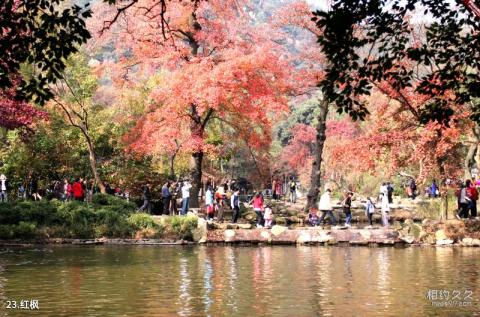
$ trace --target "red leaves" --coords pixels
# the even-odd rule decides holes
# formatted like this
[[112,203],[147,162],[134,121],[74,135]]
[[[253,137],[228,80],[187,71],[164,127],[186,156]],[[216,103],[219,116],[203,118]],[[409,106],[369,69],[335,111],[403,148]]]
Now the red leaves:
[[45,112],[41,111],[24,101],[16,100],[16,87],[5,89],[0,89],[0,126],[10,129],[29,126],[37,119],[43,119],[47,118],[47,114]]
[[[147,14],[143,7],[149,8],[154,2],[150,0],[140,0],[124,17],[116,27],[118,38],[106,38],[114,41],[117,54],[123,57],[108,67],[117,84],[144,85],[138,78],[147,78],[154,74],[159,77],[158,84],[151,91],[149,97],[150,105],[131,136],[132,147],[136,150],[149,153],[168,153],[176,148],[175,139],[181,144],[181,150],[185,152],[210,152],[225,143],[209,144],[207,140],[211,121],[220,122],[221,138],[230,130],[236,131],[238,137],[254,149],[268,148],[270,144],[272,119],[288,109],[286,95],[291,89],[291,66],[281,58],[281,48],[270,40],[267,26],[251,23],[246,7],[230,2],[215,0],[201,3],[197,10],[189,3],[169,3],[166,14],[169,22],[168,40],[158,37],[158,26],[148,18],[156,9]],[[126,67],[133,64],[129,69],[126,75]]]

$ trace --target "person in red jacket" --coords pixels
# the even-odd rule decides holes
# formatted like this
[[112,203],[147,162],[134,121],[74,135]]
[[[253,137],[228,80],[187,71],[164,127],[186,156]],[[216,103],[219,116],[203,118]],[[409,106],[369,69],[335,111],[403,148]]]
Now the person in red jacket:
[[75,200],[79,201],[83,201],[84,199],[84,191],[83,186],[81,181],[77,178],[74,184],[73,185],[73,196]]
[[471,181],[472,180],[466,180],[467,194],[468,198],[470,198],[469,209],[471,217],[475,218],[477,215],[477,201],[479,197],[478,191]]

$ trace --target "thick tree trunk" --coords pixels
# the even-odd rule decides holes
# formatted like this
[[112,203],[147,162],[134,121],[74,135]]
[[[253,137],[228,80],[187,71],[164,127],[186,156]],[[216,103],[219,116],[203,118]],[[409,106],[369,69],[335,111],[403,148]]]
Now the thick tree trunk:
[[307,195],[307,204],[306,209],[315,208],[321,188],[321,173],[322,157],[325,139],[326,139],[326,120],[328,112],[328,103],[326,100],[322,99],[319,104],[320,110],[318,117],[318,122],[316,128],[316,140],[314,146],[314,159],[312,165],[310,187],[309,191]]
[[202,186],[202,165],[204,153],[202,152],[197,152],[192,154],[191,165],[191,178],[192,182],[191,183],[192,187],[190,191],[190,206],[197,209],[200,205],[199,200],[199,193]]
[[[202,165],[204,154],[203,150],[198,150],[192,154],[191,166],[191,170],[192,186],[190,193],[190,203],[191,207],[195,208],[199,208],[199,193],[202,186]],[[208,109],[203,119],[198,113],[197,107],[195,104],[191,104],[191,112],[190,117],[193,119],[190,123],[190,129],[192,137],[195,137],[201,140],[204,140],[204,135],[205,129],[213,113],[213,109]]]
[[96,165],[96,156],[94,146],[92,141],[88,134],[84,131],[82,131],[84,135],[87,142],[88,152],[89,150],[89,159],[91,171],[97,185],[98,186],[101,193],[105,193],[105,187],[99,175]]

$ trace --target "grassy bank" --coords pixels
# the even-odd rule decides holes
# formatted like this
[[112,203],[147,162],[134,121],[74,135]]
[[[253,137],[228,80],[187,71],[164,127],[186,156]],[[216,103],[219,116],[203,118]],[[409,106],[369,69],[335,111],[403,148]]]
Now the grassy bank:
[[103,237],[110,238],[162,238],[170,240],[192,240],[193,232],[197,225],[197,218],[193,216],[182,217],[176,216],[157,219],[147,214],[141,213],[136,213],[136,205],[109,195],[98,194],[94,196],[91,203],[75,202],[64,203],[56,200],[35,202],[31,201],[24,201],[5,204],[0,204],[0,239],[19,239],[66,238],[86,239]]

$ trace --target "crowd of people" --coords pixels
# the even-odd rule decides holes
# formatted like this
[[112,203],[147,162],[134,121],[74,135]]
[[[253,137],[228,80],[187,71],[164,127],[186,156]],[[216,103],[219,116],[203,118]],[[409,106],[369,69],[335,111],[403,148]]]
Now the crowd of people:
[[[327,216],[333,226],[337,225],[337,220],[333,212],[333,207],[331,195],[331,189],[327,188],[320,198],[318,205],[318,209],[314,208],[310,209],[308,216],[309,221],[311,225],[316,226],[322,225]],[[381,220],[384,227],[388,227],[389,221],[390,204],[393,203],[393,188],[390,183],[383,183],[380,188],[379,196],[376,202],[380,204]],[[352,198],[354,193],[350,191],[346,191],[343,196],[341,203],[342,210],[345,215],[345,227],[351,227],[352,213],[351,209],[352,207]],[[365,208],[365,213],[367,217],[369,225],[365,228],[373,228],[373,215],[377,206],[376,206],[372,197],[367,197]]]
[[[89,181],[78,177],[74,180],[53,181],[46,190],[40,191],[37,178],[32,177],[26,186],[20,185],[18,189],[18,199],[42,200],[44,195],[64,201],[89,201],[94,194],[100,192],[93,179]],[[234,183],[229,181],[216,186],[210,181],[205,185],[204,196],[204,204],[207,220],[215,220],[223,222],[225,207],[233,210],[231,222],[236,223],[240,216],[240,194],[246,194],[246,190],[236,187]],[[273,219],[273,212],[271,206],[265,202],[265,195],[270,196],[274,201],[284,197],[294,204],[297,199],[298,182],[292,176],[287,182],[274,179],[264,192],[259,192],[250,197],[249,202],[257,216],[257,227],[271,227]],[[179,181],[166,181],[161,188],[161,214],[170,215],[186,215],[189,209],[191,184],[187,178]],[[458,203],[458,211],[456,215],[457,219],[472,217],[477,217],[477,203],[479,196],[480,178],[475,181],[468,179],[464,182],[458,183],[458,188],[455,193]],[[389,182],[383,182],[380,187],[378,198],[367,197],[364,210],[368,220],[368,228],[373,227],[373,216],[376,210],[380,211],[382,225],[386,227],[389,223],[390,206],[393,202],[393,185]],[[320,197],[317,208],[313,208],[309,211],[308,218],[311,225],[316,226],[321,225],[328,217],[332,225],[337,225],[338,221],[334,215],[331,195],[332,190],[328,187]],[[348,191],[343,194],[341,204],[345,218],[345,227],[351,227],[352,213],[351,214],[353,192]],[[143,203],[138,210],[152,213],[153,205],[152,201],[151,184],[147,183],[141,189]],[[106,193],[128,200],[130,199],[130,192],[128,188],[121,190],[118,186],[114,187],[107,183],[103,183]],[[0,202],[7,202],[9,185],[7,178],[4,174],[0,174]],[[440,189],[435,179],[430,186],[425,187],[425,197],[435,198],[440,196]],[[418,195],[416,181],[412,177],[405,187],[406,193],[409,198],[415,199]]]

